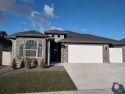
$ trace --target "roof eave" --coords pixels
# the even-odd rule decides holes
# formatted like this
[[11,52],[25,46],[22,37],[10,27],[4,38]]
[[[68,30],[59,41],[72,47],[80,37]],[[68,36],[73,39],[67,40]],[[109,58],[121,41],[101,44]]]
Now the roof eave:
[[62,40],[58,42],[70,43],[87,43],[100,44],[112,44],[114,42],[110,42],[98,41],[65,41]]
[[48,37],[48,35],[19,35],[13,36],[9,35],[11,36],[7,36],[7,38],[12,39],[16,39],[18,37],[34,37],[32,38],[36,37],[39,38]]
[[14,35],[18,37],[21,36],[37,36],[35,37],[39,36],[42,37],[40,36],[47,37],[49,35],[39,34],[16,34],[18,35]]
[[11,36],[5,36],[10,39],[15,39],[16,37],[17,36],[13,36],[9,35]]

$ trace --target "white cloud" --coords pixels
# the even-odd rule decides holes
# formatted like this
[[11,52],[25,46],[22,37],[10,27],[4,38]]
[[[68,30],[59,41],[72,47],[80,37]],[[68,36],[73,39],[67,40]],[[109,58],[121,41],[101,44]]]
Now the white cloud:
[[[41,31],[47,30],[52,28],[54,26],[50,25],[52,24],[52,20],[53,20],[57,17],[54,13],[54,8],[53,4],[50,6],[46,4],[45,3],[43,10],[42,8],[41,12],[36,11],[32,11],[31,6],[27,5],[29,6],[26,5],[34,2],[34,0],[21,0],[19,1],[23,3],[18,4],[17,2],[20,2],[17,0],[0,0],[0,21],[2,21],[6,20],[6,16],[4,16],[1,12],[1,11],[4,12],[10,13],[15,15],[24,16],[28,18],[28,20],[30,20],[32,24],[32,26],[36,27],[37,26],[39,27]],[[27,24],[26,22],[22,22],[22,24],[26,25]]]
[[43,9],[44,10],[40,12],[34,11],[32,11],[30,16],[29,19],[32,23],[33,26],[36,27],[34,26],[39,26],[40,28],[40,30],[41,32],[47,30],[51,29],[53,26],[51,26],[51,22],[52,24],[51,19],[55,19],[55,17],[56,17],[54,13],[54,9],[53,5],[51,6],[49,6],[45,4]]
[[[24,4],[20,4],[16,3],[19,1],[17,0],[0,0],[0,11],[10,13],[16,15],[21,15],[25,16],[30,15],[31,11],[32,11],[30,7],[26,6],[26,4],[22,5]],[[3,18],[3,16],[0,16],[0,20],[1,22]],[[4,16],[5,19],[7,17],[5,16]],[[22,2],[23,2],[23,1],[22,0]]]
[[49,6],[45,4],[44,7],[43,12],[44,16],[49,17],[55,17],[54,13],[54,9],[53,4],[50,6]]
[[54,26],[49,29],[53,30],[55,29],[59,30],[64,31],[64,29],[57,27]]
[[3,11],[4,11],[18,15],[29,15],[31,13],[31,9],[29,7],[22,5],[17,4],[16,0],[0,0],[0,10]]
[[49,29],[50,24],[49,20],[44,18],[41,13],[37,12],[38,11],[33,11],[31,14],[30,18],[29,18],[32,23],[33,26],[36,27],[34,26],[39,26],[41,31],[43,31]]

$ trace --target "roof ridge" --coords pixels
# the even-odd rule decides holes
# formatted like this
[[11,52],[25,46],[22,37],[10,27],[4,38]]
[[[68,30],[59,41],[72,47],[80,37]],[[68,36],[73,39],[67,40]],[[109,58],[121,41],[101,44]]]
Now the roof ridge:
[[13,34],[12,35],[25,33],[27,32],[31,32],[34,31],[42,34],[44,34],[40,32],[35,30],[29,30],[27,31],[17,32]]

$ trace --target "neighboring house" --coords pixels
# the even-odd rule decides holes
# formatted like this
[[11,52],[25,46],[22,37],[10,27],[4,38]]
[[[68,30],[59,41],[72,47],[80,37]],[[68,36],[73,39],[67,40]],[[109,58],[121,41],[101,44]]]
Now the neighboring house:
[[[0,65],[2,65],[7,64],[7,66],[10,62],[10,60],[9,60],[11,55],[10,55],[12,43],[7,37],[6,39],[7,33],[4,31],[0,31]],[[9,58],[9,59],[8,60],[8,58]],[[4,61],[4,64],[3,63]]]
[[122,39],[119,41],[125,43],[125,38],[123,39]]
[[[125,47],[123,47],[123,58],[124,56],[123,61],[124,63],[125,61]],[[125,44],[125,38],[119,41],[120,42],[121,42]]]
[[115,63],[121,63],[125,62],[125,43],[116,40],[110,39],[88,34],[82,34],[69,31],[51,30],[45,31],[44,34],[34,30],[29,31],[16,33],[7,37],[12,40],[12,59],[16,57],[21,58],[26,58],[26,57],[38,59],[37,60],[39,63],[40,61],[43,57],[48,65],[51,63],[56,62],[60,62],[65,63],[63,62],[74,63],[110,63],[108,62]]

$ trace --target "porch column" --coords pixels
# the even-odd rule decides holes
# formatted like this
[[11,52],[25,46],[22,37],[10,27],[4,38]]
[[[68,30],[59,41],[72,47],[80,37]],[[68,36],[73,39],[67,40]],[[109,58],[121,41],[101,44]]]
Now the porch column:
[[16,56],[16,40],[11,39],[12,43],[11,56],[11,63],[13,60]]
[[107,44],[103,45],[103,63],[109,63],[110,62],[109,57],[109,45],[105,45]]
[[47,45],[48,49],[48,53],[47,56],[48,54],[47,58],[48,56],[47,60],[48,58],[47,62],[47,66],[51,65],[50,64],[50,41],[48,39],[48,47]]

